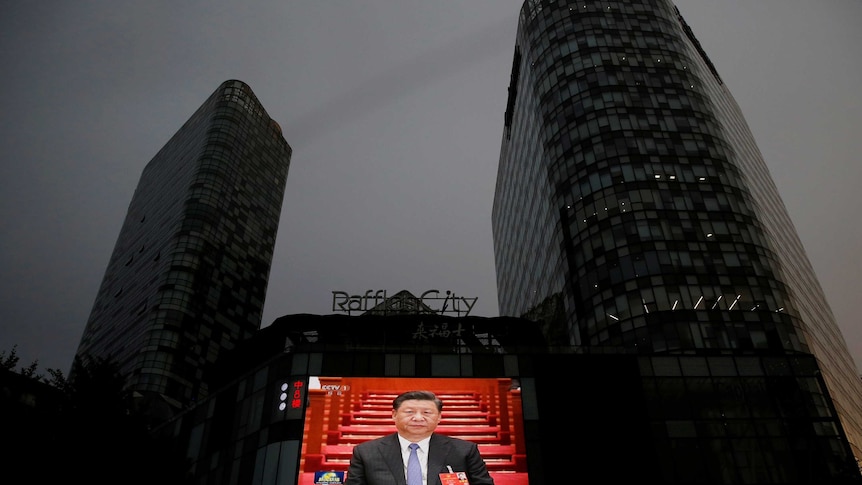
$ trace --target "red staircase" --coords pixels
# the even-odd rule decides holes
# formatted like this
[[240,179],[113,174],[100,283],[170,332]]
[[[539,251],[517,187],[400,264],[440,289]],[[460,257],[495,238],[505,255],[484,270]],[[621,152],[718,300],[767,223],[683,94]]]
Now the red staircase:
[[395,429],[392,417],[392,401],[401,392],[411,389],[427,389],[435,392],[444,403],[441,422],[436,429],[437,433],[476,442],[496,485],[528,485],[519,389],[511,389],[511,379],[432,379],[320,378],[323,389],[341,389],[337,391],[309,390],[310,405],[306,412],[306,437],[301,465],[302,475],[301,484],[311,484],[314,470],[347,471],[354,445],[393,433]]

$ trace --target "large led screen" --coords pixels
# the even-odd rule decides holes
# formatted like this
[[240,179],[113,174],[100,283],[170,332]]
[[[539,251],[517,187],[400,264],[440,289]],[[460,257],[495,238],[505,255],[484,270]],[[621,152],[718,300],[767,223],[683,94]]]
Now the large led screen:
[[316,483],[339,483],[346,475],[353,448],[356,444],[396,432],[392,416],[392,401],[399,393],[410,390],[428,390],[434,392],[444,403],[441,421],[435,432],[475,442],[494,480],[496,485],[528,485],[521,389],[517,378],[420,378],[326,377],[310,377],[307,387],[303,437],[299,467],[298,485],[312,485]]

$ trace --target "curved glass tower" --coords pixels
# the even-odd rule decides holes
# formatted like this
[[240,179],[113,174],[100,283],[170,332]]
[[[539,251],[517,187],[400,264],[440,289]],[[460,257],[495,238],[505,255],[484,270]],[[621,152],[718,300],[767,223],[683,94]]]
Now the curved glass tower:
[[85,364],[93,359],[106,359],[118,363],[130,389],[144,395],[159,395],[174,407],[182,407],[208,394],[202,378],[204,367],[215,362],[217,356],[259,329],[292,150],[282,135],[280,127],[268,115],[248,85],[238,80],[224,81],[144,168],[109,262],[77,352]]
[[862,389],[850,354],[762,157],[737,104],[679,12],[669,0],[578,2],[528,0],[523,6],[518,29],[493,210],[493,224],[499,305],[502,315],[525,316],[542,321],[546,336],[562,349],[690,356],[789,356],[808,353],[814,354],[856,457],[862,449]]

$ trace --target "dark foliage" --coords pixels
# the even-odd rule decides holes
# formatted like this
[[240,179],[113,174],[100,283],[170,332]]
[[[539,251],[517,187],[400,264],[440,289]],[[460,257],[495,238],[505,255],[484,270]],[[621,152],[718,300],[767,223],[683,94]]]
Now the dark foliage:
[[[28,390],[19,395],[8,392],[3,396],[2,409],[7,453],[4,457],[10,466],[3,466],[2,483],[58,483],[69,482],[95,484],[193,484],[188,477],[186,460],[174,452],[173,444],[163,438],[157,438],[150,433],[144,417],[133,411],[131,397],[124,389],[124,381],[113,363],[105,361],[97,361],[87,366],[75,363],[74,380],[55,382],[49,385],[37,379],[25,382],[26,377],[4,369],[4,390],[14,387],[29,386]],[[27,402],[21,402],[21,395],[28,396]]]

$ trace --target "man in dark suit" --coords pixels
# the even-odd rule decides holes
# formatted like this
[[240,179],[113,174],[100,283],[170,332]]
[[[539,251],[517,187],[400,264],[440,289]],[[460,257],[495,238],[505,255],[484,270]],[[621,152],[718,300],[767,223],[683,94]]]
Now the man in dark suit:
[[443,403],[434,393],[427,391],[407,391],[393,400],[393,419],[398,432],[356,445],[349,465],[345,485],[414,485],[408,482],[408,463],[410,456],[410,446],[413,442],[419,445],[417,452],[422,473],[422,482],[415,485],[441,485],[440,473],[465,472],[470,485],[494,485],[493,481],[475,443],[434,433],[441,419]]

